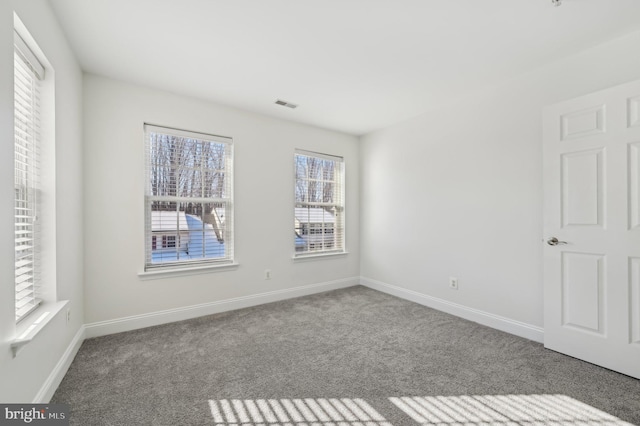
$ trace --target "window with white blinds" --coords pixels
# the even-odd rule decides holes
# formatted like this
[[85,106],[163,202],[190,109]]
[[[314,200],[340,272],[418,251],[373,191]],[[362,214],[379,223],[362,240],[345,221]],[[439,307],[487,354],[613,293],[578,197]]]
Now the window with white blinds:
[[344,201],[345,195],[344,172],[344,162],[342,157],[297,150],[294,155],[295,175],[295,201],[294,214],[295,248],[296,256],[330,253],[339,253],[345,251]]
[[145,124],[146,153],[145,238],[145,271],[157,268],[199,266],[205,264],[233,262],[233,146],[231,138],[193,132]]
[[20,37],[16,33],[15,38],[14,61],[14,143],[15,220],[15,311],[16,321],[23,319],[40,304],[39,294],[40,288],[40,259],[39,198],[40,161],[39,157],[40,143],[40,80],[44,78],[44,69]]

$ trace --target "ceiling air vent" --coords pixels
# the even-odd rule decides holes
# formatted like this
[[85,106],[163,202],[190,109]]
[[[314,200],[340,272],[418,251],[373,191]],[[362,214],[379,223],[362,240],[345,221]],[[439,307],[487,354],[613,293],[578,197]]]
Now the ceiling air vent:
[[297,108],[298,105],[285,101],[279,99],[275,101],[275,104],[288,107],[289,108],[293,109]]

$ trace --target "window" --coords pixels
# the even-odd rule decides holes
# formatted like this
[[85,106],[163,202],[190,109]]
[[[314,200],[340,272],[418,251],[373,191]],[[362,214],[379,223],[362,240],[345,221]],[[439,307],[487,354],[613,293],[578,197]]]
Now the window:
[[344,158],[305,151],[296,151],[294,158],[295,168],[295,201],[294,214],[295,248],[296,256],[329,253],[339,253],[344,252]]
[[165,248],[175,248],[176,246],[176,236],[163,236],[163,242],[162,247]]
[[14,54],[14,165],[15,200],[14,209],[15,244],[15,312],[16,322],[22,320],[40,304],[40,255],[41,249],[39,208],[40,174],[39,161],[40,141],[40,82],[44,77],[44,69],[35,56],[16,32]]
[[146,124],[145,129],[146,148],[145,243],[145,270],[157,268],[198,266],[205,264],[233,262],[233,233],[232,140],[229,138],[156,126]]

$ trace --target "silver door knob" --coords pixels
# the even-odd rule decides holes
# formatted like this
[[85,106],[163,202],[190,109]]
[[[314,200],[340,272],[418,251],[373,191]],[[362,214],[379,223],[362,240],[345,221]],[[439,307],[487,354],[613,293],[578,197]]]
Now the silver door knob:
[[556,237],[552,237],[547,240],[547,244],[552,245],[550,246],[563,245],[568,244],[568,242],[564,241],[559,241]]

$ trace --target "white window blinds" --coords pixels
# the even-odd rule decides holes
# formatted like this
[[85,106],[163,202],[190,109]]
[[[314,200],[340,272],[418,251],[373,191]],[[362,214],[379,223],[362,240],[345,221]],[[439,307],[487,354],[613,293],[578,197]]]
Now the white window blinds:
[[145,129],[146,148],[145,243],[146,253],[145,270],[167,267],[183,267],[214,263],[233,262],[233,141],[229,138],[156,126],[146,124]]
[[313,254],[344,252],[345,242],[344,209],[344,158],[305,151],[296,151],[294,156],[295,174],[295,201],[294,214],[295,248],[296,257]]
[[39,194],[39,180],[40,174],[39,161],[40,127],[40,79],[44,77],[44,70],[33,54],[16,33],[14,57],[14,102],[15,210],[15,309],[16,321],[20,321],[39,305],[40,265]]

